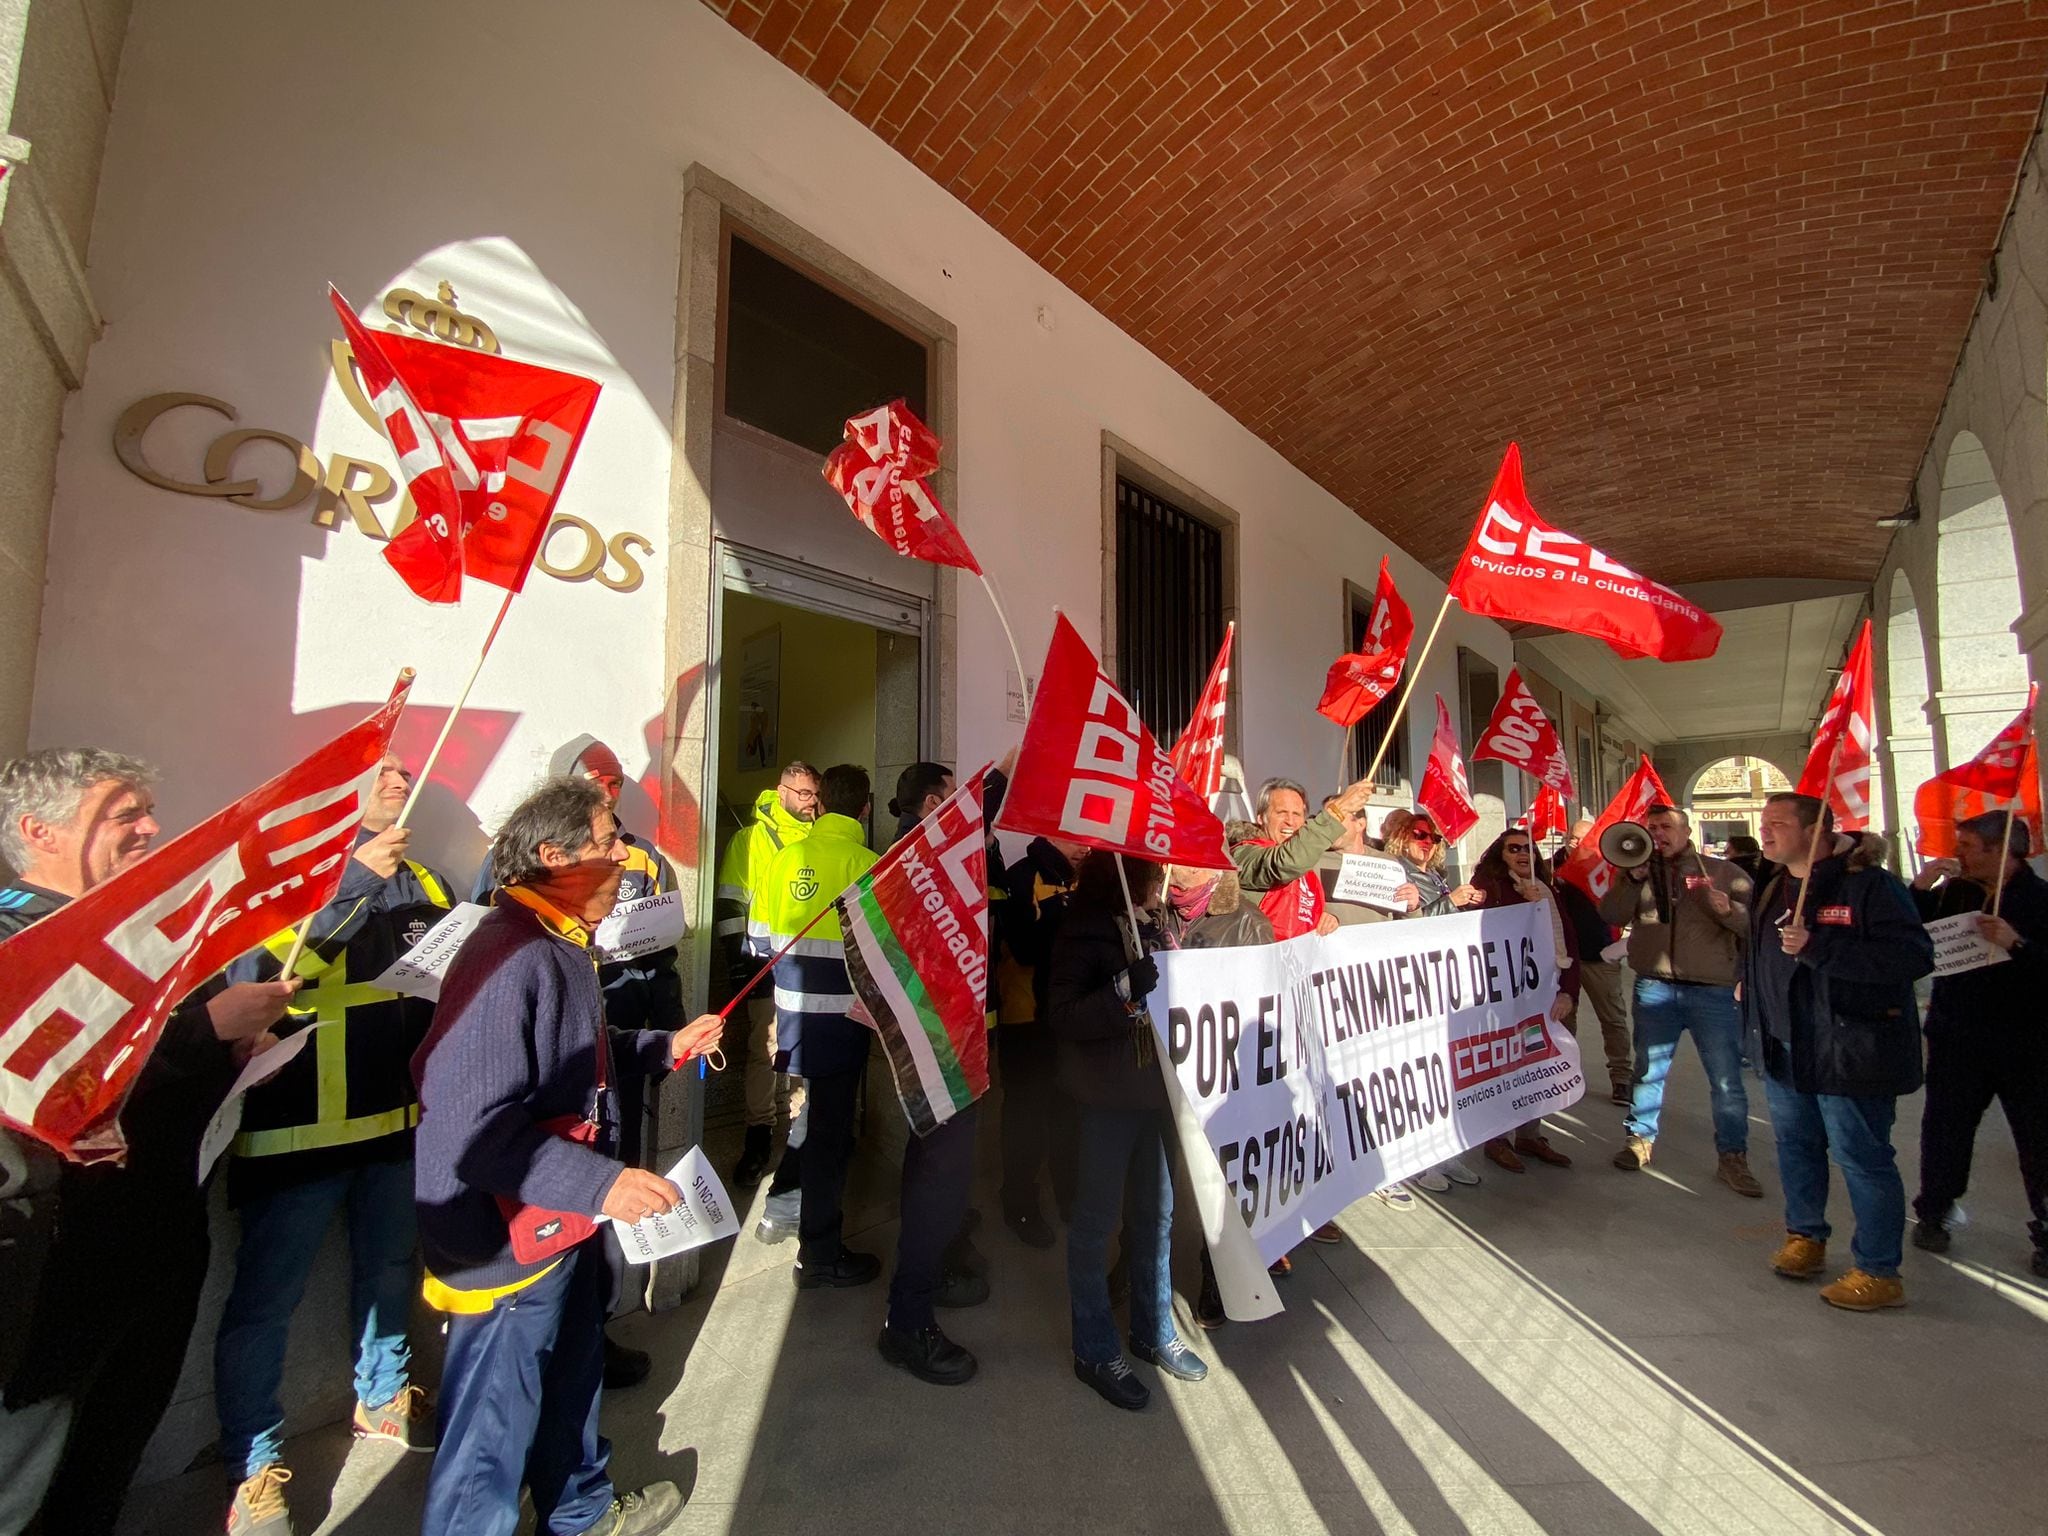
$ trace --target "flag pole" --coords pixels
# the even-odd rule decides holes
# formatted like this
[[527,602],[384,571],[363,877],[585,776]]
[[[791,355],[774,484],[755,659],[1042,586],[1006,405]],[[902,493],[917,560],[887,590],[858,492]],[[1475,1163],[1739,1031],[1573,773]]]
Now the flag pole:
[[485,637],[472,670],[452,705],[441,729],[424,761],[415,772],[413,785],[394,825],[401,828],[406,825],[441,751],[449,737],[456,719],[466,702],[509,610],[515,591],[507,587],[504,599]]
[[1373,758],[1361,778],[1371,782],[1395,737],[1395,729],[1403,715],[1421,674],[1422,665],[1428,656],[1453,599],[1448,587],[1420,651],[1405,666],[1406,675],[1402,691]]
[[1354,736],[1356,721],[1345,727],[1343,731],[1336,777],[1336,792],[1341,794],[1351,781],[1346,777],[1350,756],[1350,752]]
[[1809,847],[1808,869],[1801,881],[1790,926],[1803,927],[1803,919],[1814,864],[1819,856],[1820,844],[1827,818],[1828,804],[1834,785],[1836,772],[1846,731],[1838,734],[1832,749],[1822,795],[1820,811],[1817,815]]
[[977,571],[978,575],[1004,634],[1019,676],[1020,692],[1024,700],[1027,721],[1029,716],[1032,702],[1031,689],[1014,633],[991,577],[984,571]]
[[833,909],[834,902],[828,902],[752,976],[718,1012],[717,1017],[721,1020],[726,1019],[734,1008],[766,977],[771,974],[776,964]]
[[2001,840],[2001,854],[1989,913],[1996,919],[2000,914],[2003,890],[2006,880],[2006,870],[2011,854],[2011,835],[2014,817],[2015,805],[2008,805]]

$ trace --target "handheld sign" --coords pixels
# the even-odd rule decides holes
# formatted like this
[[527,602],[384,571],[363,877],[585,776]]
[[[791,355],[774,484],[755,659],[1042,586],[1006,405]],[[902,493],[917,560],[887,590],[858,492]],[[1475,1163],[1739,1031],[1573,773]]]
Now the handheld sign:
[[1363,854],[1346,854],[1328,892],[1330,900],[1371,906],[1390,912],[1404,911],[1406,907],[1395,897],[1395,892],[1410,881],[1406,869],[1398,860]]
[[207,1126],[200,1143],[197,1164],[197,1181],[203,1184],[215,1164],[232,1143],[241,1126],[245,1095],[252,1088],[274,1076],[299,1054],[322,1024],[313,1024],[287,1037],[276,1045],[251,1058],[244,1066],[231,1087],[228,1095]]
[[729,1196],[699,1147],[693,1146],[666,1176],[683,1194],[682,1204],[629,1225],[611,1217],[611,1223],[629,1262],[646,1263],[737,1235],[740,1223]]
[[688,929],[684,896],[678,891],[667,892],[617,904],[598,927],[595,946],[605,962],[622,962],[678,944]]
[[459,903],[410,949],[370,984],[375,987],[435,1003],[446,971],[468,937],[489,910],[474,903]]
[[1924,926],[1935,946],[1935,978],[1944,977],[2008,961],[2011,955],[1984,938],[1978,928],[1978,913],[1965,913],[1928,922]]

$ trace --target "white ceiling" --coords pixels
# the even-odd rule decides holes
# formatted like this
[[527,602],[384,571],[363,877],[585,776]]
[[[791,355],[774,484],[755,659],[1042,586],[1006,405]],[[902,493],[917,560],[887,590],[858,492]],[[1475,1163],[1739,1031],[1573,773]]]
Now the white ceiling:
[[1717,612],[1725,634],[1715,656],[1703,661],[1667,664],[1651,660],[1623,661],[1602,642],[1575,634],[1555,633],[1523,637],[1548,666],[1564,673],[1617,714],[1618,722],[1647,745],[1684,740],[1807,731],[1816,720],[1842,659],[1859,617],[1863,598],[1861,591]]

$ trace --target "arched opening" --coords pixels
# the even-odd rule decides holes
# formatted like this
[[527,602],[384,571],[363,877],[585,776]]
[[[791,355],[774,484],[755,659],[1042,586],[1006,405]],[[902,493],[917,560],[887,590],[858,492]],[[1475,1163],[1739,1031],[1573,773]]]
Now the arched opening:
[[1971,758],[2023,704],[2028,671],[2012,628],[2022,610],[2016,555],[2006,504],[1982,443],[1966,430],[1952,441],[1943,469],[1937,542],[1936,637],[1940,690],[1936,698],[1939,725],[1934,733],[1933,752],[1942,766],[1954,766]]
[[1934,735],[1927,707],[1932,694],[1921,615],[1911,583],[1902,569],[1893,572],[1882,629],[1884,656],[1877,683],[1883,690],[1884,730],[1880,739],[1877,804],[1883,808],[1885,827],[1910,834],[1912,800],[1917,787],[1936,772]]
[[1763,758],[1740,755],[1723,758],[1699,769],[1685,791],[1685,802],[1692,820],[1695,842],[1703,851],[1718,855],[1724,853],[1729,836],[1756,836],[1758,816],[1768,795],[1793,788],[1787,773]]

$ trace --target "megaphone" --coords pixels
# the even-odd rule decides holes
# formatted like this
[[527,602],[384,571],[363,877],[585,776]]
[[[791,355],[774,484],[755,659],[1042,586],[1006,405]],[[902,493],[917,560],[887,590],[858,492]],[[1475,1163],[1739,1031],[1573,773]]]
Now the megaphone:
[[1611,826],[1601,835],[1598,846],[1602,856],[1609,864],[1624,870],[1636,868],[1646,863],[1652,855],[1653,845],[1648,829],[1639,823],[1623,821]]

